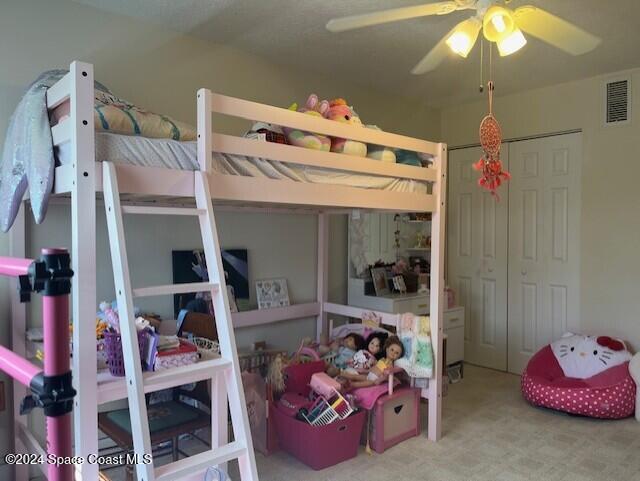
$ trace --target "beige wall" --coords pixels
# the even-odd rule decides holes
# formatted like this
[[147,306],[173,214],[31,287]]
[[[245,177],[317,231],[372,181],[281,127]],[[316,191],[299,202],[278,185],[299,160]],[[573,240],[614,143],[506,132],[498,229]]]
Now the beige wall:
[[[576,129],[583,130],[581,253],[581,326],[585,332],[612,334],[630,341],[635,349],[640,349],[640,297],[638,291],[640,276],[640,222],[637,217],[640,210],[640,194],[638,190],[640,175],[640,70],[636,70],[578,81],[497,98],[495,102],[495,114],[502,126],[504,139]],[[451,146],[477,143],[477,126],[485,114],[486,102],[481,102],[445,108],[442,113],[442,137]],[[603,83],[606,79],[630,73],[633,88],[632,97],[635,120],[631,125],[612,127],[603,125]]]
[[[268,63],[255,56],[185,36],[136,20],[109,14],[68,1],[48,0],[2,0],[0,10],[0,144],[3,140],[8,120],[24,89],[40,72],[52,68],[67,68],[70,61],[77,59],[94,63],[96,77],[120,96],[149,109],[195,124],[195,91],[203,86],[221,93],[286,107],[293,101],[303,102],[311,91],[324,98],[343,96],[356,106],[363,121],[376,124],[386,130],[424,138],[438,139],[440,124],[439,112],[352,83],[338,76],[321,76]],[[251,279],[280,276],[288,278],[293,302],[311,301],[315,296],[316,221],[312,216],[267,216],[256,214],[231,215],[222,213],[219,224],[223,246],[248,248]],[[176,248],[193,248],[201,245],[196,225],[165,218],[142,221],[130,229],[134,282],[159,284],[171,282],[170,251]],[[337,215],[331,222],[331,255],[330,294],[335,301],[346,301],[346,217]],[[257,329],[243,329],[238,332],[238,344],[244,347],[257,338],[293,348],[297,339],[314,333],[314,320],[303,320]],[[45,223],[29,232],[31,255],[42,245],[69,245],[69,207],[53,205]],[[103,214],[99,211],[98,242],[98,299],[114,298]],[[0,344],[9,343],[8,301],[9,283],[0,278]],[[7,452],[11,416],[0,412],[0,452]],[[215,119],[220,130],[240,132],[247,128],[247,124],[222,117]],[[152,306],[161,313],[169,316],[172,302],[167,298]],[[0,233],[0,255],[8,255],[9,236]],[[36,300],[31,308],[36,313],[39,304]]]

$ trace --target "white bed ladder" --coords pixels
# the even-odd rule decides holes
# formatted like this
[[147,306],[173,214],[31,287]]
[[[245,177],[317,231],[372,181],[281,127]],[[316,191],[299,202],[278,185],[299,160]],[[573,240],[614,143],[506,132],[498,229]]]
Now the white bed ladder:
[[[201,171],[194,172],[196,208],[182,208],[121,206],[115,166],[110,162],[103,162],[103,187],[117,301],[119,308],[126,377],[134,450],[140,460],[144,454],[152,454],[145,396],[145,392],[185,384],[179,373],[172,375],[171,371],[162,372],[163,382],[146,382],[142,372],[133,311],[133,298],[210,290],[213,303],[221,353],[221,358],[198,363],[201,380],[212,379],[212,437],[211,450],[156,468],[153,462],[136,464],[137,481],[175,481],[183,479],[194,480],[204,479],[204,469],[216,465],[225,468],[228,461],[238,458],[241,481],[258,481],[256,466],[239,365],[218,239],[207,174]],[[210,282],[172,285],[132,289],[129,271],[122,213],[130,214],[191,215],[198,216]],[[227,420],[227,396],[227,392],[235,440],[229,444],[226,434]]]

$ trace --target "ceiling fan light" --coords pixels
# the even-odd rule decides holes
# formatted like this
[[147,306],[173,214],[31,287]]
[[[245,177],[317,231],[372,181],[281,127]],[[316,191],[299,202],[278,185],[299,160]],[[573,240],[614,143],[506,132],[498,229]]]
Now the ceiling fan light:
[[495,28],[499,33],[503,33],[507,29],[506,24],[502,15],[496,15],[491,18],[491,22]]
[[460,24],[447,39],[446,43],[453,52],[464,58],[466,58],[476,42],[479,31],[482,26],[478,19],[472,18]]
[[467,34],[463,32],[454,32],[446,41],[447,44],[453,52],[465,58],[467,57],[472,47],[471,40]]
[[511,33],[515,26],[513,17],[508,9],[494,5],[487,10],[483,18],[483,33],[486,39],[493,42],[497,42]]
[[528,42],[522,33],[518,28],[515,28],[512,33],[498,42],[497,41],[497,45],[500,56],[507,56],[516,52],[522,48]]

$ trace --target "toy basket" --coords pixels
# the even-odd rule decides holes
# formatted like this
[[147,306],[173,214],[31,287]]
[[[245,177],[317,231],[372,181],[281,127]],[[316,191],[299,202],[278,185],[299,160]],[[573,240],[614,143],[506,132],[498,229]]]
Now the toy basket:
[[339,419],[346,419],[353,411],[353,409],[347,400],[336,390],[334,390],[334,396],[328,401],[322,396],[318,396],[310,408],[307,414],[302,414],[305,420],[310,424],[314,426],[324,426],[330,424]]
[[218,341],[202,337],[193,337],[190,341],[196,345],[198,354],[199,354],[201,360],[208,360],[218,358],[220,357],[220,349]]
[[[125,376],[124,359],[122,344],[121,334],[116,332],[112,332],[104,331],[104,346],[106,353],[107,364],[111,375],[120,377]],[[138,331],[137,333],[139,350],[142,356],[145,351],[148,337],[145,331]]]

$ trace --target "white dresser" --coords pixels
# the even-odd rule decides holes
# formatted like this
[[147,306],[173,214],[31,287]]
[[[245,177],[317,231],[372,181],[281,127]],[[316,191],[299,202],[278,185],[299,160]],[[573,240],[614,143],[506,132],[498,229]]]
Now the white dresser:
[[427,314],[429,311],[429,293],[390,294],[383,296],[375,296],[365,295],[365,283],[364,279],[350,278],[348,288],[348,304],[352,306],[379,311],[391,313],[400,313],[411,312],[417,314]]
[[448,366],[453,364],[460,363],[464,360],[464,319],[465,321],[464,307],[458,306],[444,311],[444,331],[447,336],[446,351],[446,363]]

